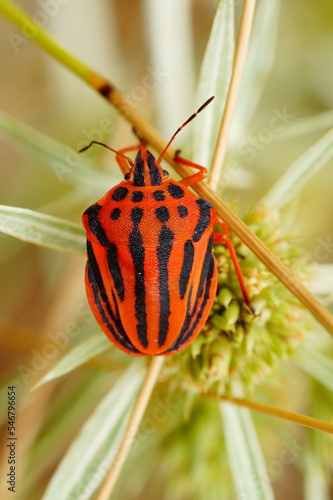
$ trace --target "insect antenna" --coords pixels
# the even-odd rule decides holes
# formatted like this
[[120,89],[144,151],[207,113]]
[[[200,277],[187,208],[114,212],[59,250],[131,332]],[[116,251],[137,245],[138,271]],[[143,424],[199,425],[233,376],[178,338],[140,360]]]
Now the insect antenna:
[[172,142],[178,133],[190,122],[214,99],[214,96],[211,96],[205,103],[199,107],[199,109],[188,118],[176,131],[171,138],[167,145],[164,149],[160,155],[157,160],[157,163],[159,163]]
[[120,156],[124,157],[129,163],[133,168],[133,164],[134,166],[132,159],[125,155],[110,147],[105,144],[94,140],[90,142],[90,144],[84,147],[77,152],[81,153],[87,150],[94,144],[102,146],[106,148]]

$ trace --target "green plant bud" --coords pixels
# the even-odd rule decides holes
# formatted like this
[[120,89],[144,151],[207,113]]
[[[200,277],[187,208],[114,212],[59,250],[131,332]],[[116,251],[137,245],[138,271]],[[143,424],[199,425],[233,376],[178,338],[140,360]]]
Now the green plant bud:
[[217,301],[225,307],[228,308],[229,305],[232,300],[233,296],[233,295],[230,289],[225,287],[223,287],[219,292],[217,296]]

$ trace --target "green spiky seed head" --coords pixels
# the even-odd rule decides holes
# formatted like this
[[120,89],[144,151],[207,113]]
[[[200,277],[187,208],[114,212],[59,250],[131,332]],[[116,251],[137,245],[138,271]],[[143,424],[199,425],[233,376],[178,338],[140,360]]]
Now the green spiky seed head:
[[[231,234],[251,301],[256,311],[255,317],[245,305],[230,254],[224,245],[216,245],[214,252],[218,269],[218,285],[216,298],[207,322],[201,333],[183,352],[167,358],[163,370],[164,376],[183,389],[195,392],[214,390],[224,392],[233,378],[239,378],[249,386],[263,382],[276,364],[279,359],[290,357],[308,329],[312,321],[304,308],[275,276],[270,273],[265,267],[236,236]],[[278,215],[269,211],[265,206],[260,206],[244,218],[247,224],[283,263],[294,271],[301,280],[309,276],[309,267],[306,253],[293,245],[290,236],[283,231]]]

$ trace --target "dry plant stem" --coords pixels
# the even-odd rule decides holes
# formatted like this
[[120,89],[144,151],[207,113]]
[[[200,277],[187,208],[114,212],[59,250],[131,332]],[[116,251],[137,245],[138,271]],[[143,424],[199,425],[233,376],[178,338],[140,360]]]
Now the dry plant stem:
[[214,189],[217,187],[224,161],[234,113],[246,59],[252,25],[255,6],[255,0],[245,0],[236,48],[233,69],[224,111],[214,154],[208,180],[209,185]]
[[[111,103],[120,113],[158,153],[162,152],[167,143],[157,132],[134,108],[130,106],[122,94],[111,84],[63,49],[43,30],[36,26],[33,22],[25,13],[9,0],[0,0],[0,10],[5,16],[22,29],[35,29],[33,40],[41,46],[50,54],[76,74]],[[219,216],[240,239],[266,266],[300,301],[313,315],[324,328],[333,335],[333,317],[329,311],[315,299],[312,295],[301,283],[275,256],[262,242],[243,222],[215,193],[207,184],[200,182],[192,187],[198,194],[213,204]],[[174,148],[169,148],[163,157],[183,178],[190,175],[194,172],[189,168],[174,162],[175,152]]]
[[226,401],[262,413],[270,415],[314,429],[333,434],[333,424],[328,423],[314,418],[289,411],[265,404],[245,399],[226,396],[209,392],[204,394],[205,395],[221,401]]
[[162,356],[155,356],[151,362],[146,377],[136,401],[126,430],[117,454],[109,471],[95,500],[107,500],[109,499],[121,471],[123,465],[128,454],[149,401],[151,394],[156,382],[159,373],[165,358]]

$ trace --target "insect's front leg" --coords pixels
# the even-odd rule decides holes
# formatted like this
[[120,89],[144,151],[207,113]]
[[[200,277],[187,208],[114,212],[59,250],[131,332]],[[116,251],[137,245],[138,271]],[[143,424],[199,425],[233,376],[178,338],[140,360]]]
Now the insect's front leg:
[[248,291],[245,284],[243,275],[240,267],[235,249],[231,239],[228,227],[222,220],[216,217],[215,225],[221,225],[223,233],[214,233],[213,237],[214,244],[224,243],[228,249],[235,268],[235,269],[244,299],[244,301],[253,314],[255,314],[255,310],[251,303]]
[[195,163],[185,159],[180,156],[176,153],[174,160],[179,163],[195,168],[199,170],[200,171],[196,173],[189,176],[185,178],[180,181],[181,184],[187,187],[199,182],[206,178],[207,174],[207,169],[204,167]]
[[117,154],[116,155],[116,160],[124,176],[129,172],[128,161],[122,156],[119,155],[121,154],[125,154],[125,153],[136,150],[140,149],[141,147],[145,147],[146,143],[145,141],[141,141],[141,142],[132,146],[126,147],[121,149],[116,152],[120,154]]

